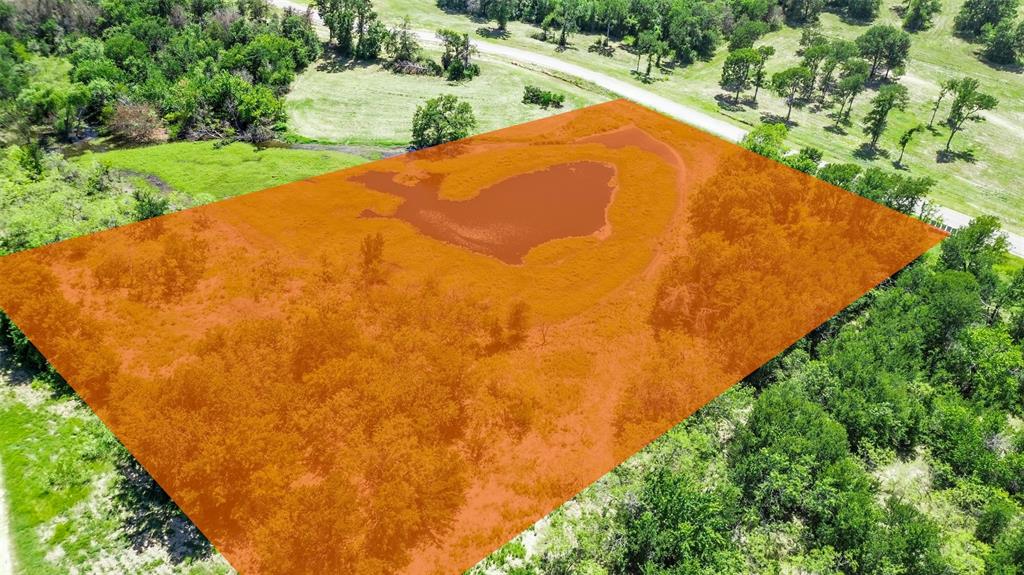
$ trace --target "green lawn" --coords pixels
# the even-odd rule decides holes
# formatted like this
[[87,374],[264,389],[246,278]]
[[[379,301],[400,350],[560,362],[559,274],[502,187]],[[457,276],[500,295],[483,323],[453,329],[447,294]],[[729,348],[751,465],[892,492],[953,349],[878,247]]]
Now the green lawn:
[[[946,130],[922,134],[910,145],[904,162],[912,175],[927,175],[938,181],[933,196],[939,203],[969,214],[997,214],[1008,229],[1024,234],[1024,194],[1018,182],[1024,181],[1024,164],[1018,160],[1024,155],[1024,75],[993,68],[979,61],[975,53],[978,47],[952,36],[953,20],[963,0],[943,0],[943,10],[930,30],[914,34],[910,62],[902,81],[911,92],[911,104],[906,111],[892,114],[891,126],[879,145],[890,153],[871,160],[857,158],[854,154],[865,141],[859,125],[873,92],[862,93],[854,107],[853,122],[842,135],[823,130],[833,123],[826,110],[807,109],[794,111],[791,141],[796,146],[814,146],[824,150],[829,161],[846,161],[891,168],[900,134],[913,124],[929,120],[931,99],[938,93],[938,83],[948,78],[966,75],[978,78],[985,90],[1000,98],[1001,104],[986,123],[970,125],[954,142],[954,150],[973,152],[974,159],[941,164],[936,161],[936,154],[945,144]],[[723,47],[712,61],[656,73],[653,82],[645,86],[650,91],[713,114],[719,114],[735,124],[747,127],[759,124],[763,113],[786,115],[783,101],[762,91],[757,109],[748,105],[739,110],[721,109],[714,98],[721,93],[717,83],[726,53]],[[461,15],[446,14],[428,0],[374,0],[386,22],[396,22],[407,14],[418,28],[448,27],[472,33],[493,26]],[[635,56],[620,47],[610,58],[586,50],[597,36],[575,35],[571,49],[558,53],[558,57],[641,85],[630,73],[636,64]],[[777,54],[769,63],[769,73],[795,64],[800,29],[784,28],[765,37],[761,43],[776,47]],[[530,37],[538,28],[518,22],[510,24],[510,36],[503,40],[487,40],[554,55],[555,47]],[[852,39],[868,28],[843,22],[836,15],[825,13],[821,19],[822,31],[827,35]],[[892,9],[901,0],[885,0],[877,23],[899,23],[898,17]]]
[[[290,131],[309,138],[354,144],[405,145],[411,140],[411,121],[416,108],[429,98],[444,94],[453,94],[470,102],[478,120],[477,132],[485,132],[607,100],[606,94],[543,73],[506,63],[480,59],[482,76],[467,82],[449,82],[440,77],[393,74],[377,65],[357,65],[330,72],[323,66],[314,66],[298,76],[286,98]],[[529,84],[566,94],[565,107],[546,109],[521,103],[524,86]],[[431,57],[438,59],[440,54],[427,52]]]
[[279,185],[352,166],[367,161],[362,157],[338,152],[275,148],[259,150],[248,144],[238,143],[218,147],[215,142],[178,142],[138,148],[122,149],[99,153],[88,153],[80,157],[80,161],[96,160],[112,167],[156,176],[178,191],[187,194],[201,203]]
[[189,560],[173,565],[166,554],[156,549],[135,550],[123,531],[125,512],[111,497],[118,477],[113,459],[119,448],[113,435],[88,408],[75,398],[53,398],[44,384],[28,384],[12,387],[5,381],[0,384],[0,457],[4,470],[16,573],[27,575],[63,575],[87,565],[103,573],[128,573],[161,572],[197,575],[232,572],[219,555],[197,561]]

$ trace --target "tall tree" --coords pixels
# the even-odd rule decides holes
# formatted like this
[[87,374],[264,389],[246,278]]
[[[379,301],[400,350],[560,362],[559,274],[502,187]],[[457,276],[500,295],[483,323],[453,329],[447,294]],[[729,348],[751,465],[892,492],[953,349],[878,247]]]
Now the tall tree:
[[980,112],[993,109],[998,105],[998,101],[995,97],[980,91],[980,85],[977,79],[965,77],[952,83],[951,88],[954,97],[949,114],[945,122],[946,126],[950,128],[950,135],[947,141],[945,150],[949,151],[952,141],[956,134],[960,132],[968,121],[975,122],[985,121]]
[[772,75],[772,88],[775,93],[786,100],[788,108],[786,122],[790,121],[792,111],[793,107],[802,105],[802,101],[798,96],[805,84],[813,78],[812,72],[805,67],[797,66]]
[[754,83],[755,91],[753,96],[753,100],[756,104],[759,91],[765,85],[765,67],[768,59],[775,54],[775,48],[771,46],[761,46],[756,49],[758,55],[758,59],[755,65],[754,74]]
[[983,54],[985,59],[996,64],[1009,65],[1017,64],[1024,49],[1024,22],[1017,24],[1010,18],[1005,18],[993,26],[986,26],[983,32],[984,47]]
[[515,4],[513,0],[488,0],[484,6],[484,12],[488,18],[495,20],[498,26],[498,30],[503,32],[507,30],[507,24],[513,13],[515,8]]
[[783,0],[782,5],[783,11],[787,18],[795,22],[803,23],[810,22],[815,22],[826,4],[825,0]]
[[861,55],[869,61],[871,65],[869,77],[875,77],[879,69],[885,67],[885,77],[892,70],[900,68],[904,65],[909,54],[911,40],[909,34],[892,26],[886,25],[877,25],[872,27],[856,40]]
[[868,22],[875,19],[878,15],[879,9],[881,4],[881,0],[847,0],[846,5],[846,14],[849,18],[861,21]]
[[666,32],[664,36],[669,48],[675,51],[676,59],[681,63],[686,64],[698,61],[709,61],[714,55],[717,47],[721,41],[721,16],[716,10],[714,4],[705,2],[674,2],[671,6],[667,19],[667,26],[660,26]]
[[583,8],[581,0],[555,0],[553,8],[544,19],[542,24],[545,28],[554,25],[559,29],[559,34],[558,45],[562,47],[566,46],[570,37],[579,30],[579,22]]
[[597,16],[605,24],[605,39],[609,38],[613,28],[629,16],[629,11],[630,7],[629,0],[602,0],[598,3],[597,10]]
[[841,105],[836,117],[837,128],[844,121],[848,120],[854,101],[858,95],[866,89],[866,85],[869,75],[869,63],[861,58],[851,58],[842,65],[839,80],[834,91],[834,99]]
[[879,139],[888,126],[888,115],[893,109],[904,110],[909,101],[908,89],[900,84],[884,85],[872,101],[872,108],[866,115],[863,122],[864,133],[871,137],[871,147],[876,147]]
[[931,118],[928,127],[932,129],[938,111],[944,98],[953,90],[956,80],[947,80],[941,83],[940,87],[940,91],[933,104],[933,108]]
[[934,16],[940,12],[942,8],[941,0],[910,0],[906,5],[903,17],[903,28],[909,31],[918,31],[925,30],[931,27]]
[[1007,254],[1007,238],[1002,232],[998,220],[991,216],[982,216],[971,221],[968,226],[958,229],[942,244],[938,263],[939,267],[949,270],[967,272],[974,276],[985,292],[991,293],[997,283],[997,275],[994,268]]
[[758,51],[751,48],[744,48],[729,53],[723,65],[720,86],[725,90],[734,94],[734,102],[739,103],[740,94],[751,86],[757,66],[762,59]]
[[955,28],[958,33],[970,36],[977,36],[981,34],[986,25],[994,25],[1007,18],[1012,18],[1016,15],[1020,0],[966,0],[954,20]]
[[823,100],[831,91],[833,87],[834,77],[837,70],[844,63],[850,59],[858,55],[859,51],[855,43],[844,40],[836,40],[828,43],[828,51],[824,60],[821,65],[819,85]]

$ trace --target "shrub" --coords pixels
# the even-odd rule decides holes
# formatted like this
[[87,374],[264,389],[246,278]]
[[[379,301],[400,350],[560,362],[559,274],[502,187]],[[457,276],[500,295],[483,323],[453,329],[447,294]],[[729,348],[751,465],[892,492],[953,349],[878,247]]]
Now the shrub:
[[148,143],[166,140],[167,136],[159,117],[153,107],[148,104],[123,101],[115,104],[108,126],[111,132],[117,137],[129,143],[138,144]]
[[545,108],[554,107],[558,108],[562,107],[566,95],[541,89],[535,86],[527,85],[524,90],[522,102],[525,104],[535,104]]

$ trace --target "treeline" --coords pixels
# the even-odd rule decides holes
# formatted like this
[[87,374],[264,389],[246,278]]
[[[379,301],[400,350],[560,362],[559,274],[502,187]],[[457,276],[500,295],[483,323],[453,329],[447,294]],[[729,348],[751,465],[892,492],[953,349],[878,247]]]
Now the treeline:
[[877,0],[555,0],[437,0],[438,6],[447,11],[476,14],[495,21],[499,30],[505,30],[508,21],[517,20],[537,25],[544,30],[543,37],[564,46],[576,32],[584,32],[622,39],[642,54],[686,64],[699,60],[708,60],[722,43],[737,37],[750,42],[770,31],[777,30],[785,23],[800,24],[815,22],[822,11],[828,10],[859,21],[871,21],[877,16],[881,2]]
[[129,142],[145,142],[173,138],[231,138],[260,142],[282,129],[285,116],[281,98],[296,74],[321,55],[321,47],[308,15],[286,12],[283,16],[272,12],[265,0],[74,0],[66,2],[37,2],[0,0],[0,103],[6,140],[26,144],[43,135],[72,140],[87,126],[101,126]]

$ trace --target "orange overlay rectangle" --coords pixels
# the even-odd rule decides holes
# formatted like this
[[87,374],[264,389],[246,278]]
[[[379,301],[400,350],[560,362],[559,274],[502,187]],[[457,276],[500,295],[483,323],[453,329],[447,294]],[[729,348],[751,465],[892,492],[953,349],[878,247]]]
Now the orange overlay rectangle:
[[631,103],[616,101],[13,255],[0,259],[0,305],[226,557],[241,573],[456,573],[470,566],[941,240],[943,232]]

